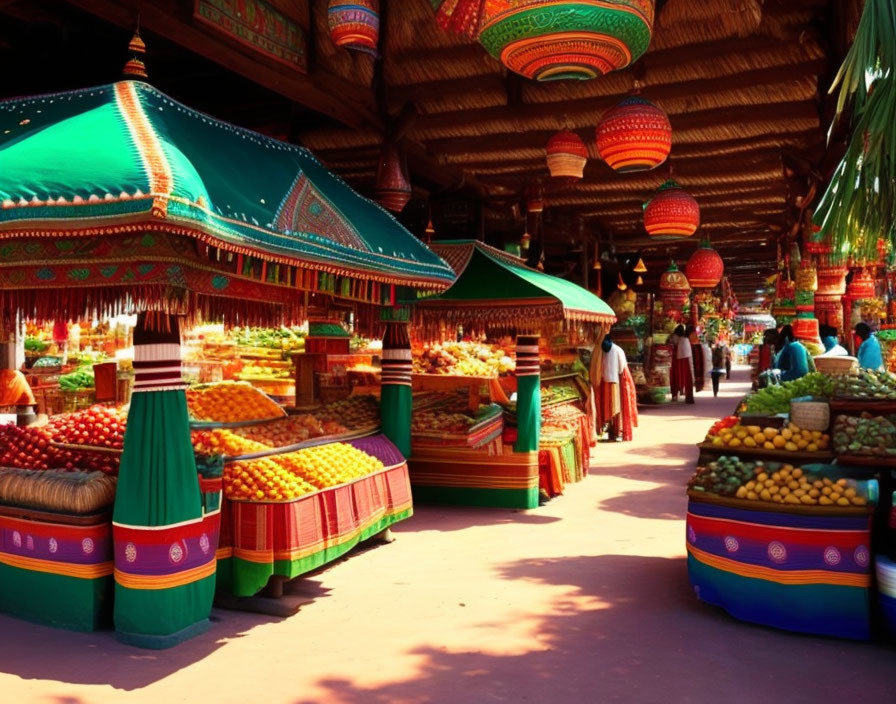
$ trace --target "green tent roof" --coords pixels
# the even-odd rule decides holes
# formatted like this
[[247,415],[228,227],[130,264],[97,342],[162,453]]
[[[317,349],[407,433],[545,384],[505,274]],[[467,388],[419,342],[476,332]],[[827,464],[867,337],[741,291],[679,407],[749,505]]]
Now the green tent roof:
[[0,102],[0,237],[161,231],[192,236],[220,249],[285,264],[319,268],[332,274],[440,290],[455,279],[451,269],[377,204],[365,199],[329,171],[305,149],[227,124],[184,106],[142,82],[126,81],[101,87]]
[[617,316],[605,302],[589,291],[569,281],[527,267],[519,258],[477,241],[449,241],[432,244],[431,248],[451,265],[458,277],[454,285],[439,295],[431,296],[417,295],[420,308],[437,310],[449,316],[470,318],[472,310],[485,320],[505,321],[524,319],[569,319],[605,323],[615,322]]

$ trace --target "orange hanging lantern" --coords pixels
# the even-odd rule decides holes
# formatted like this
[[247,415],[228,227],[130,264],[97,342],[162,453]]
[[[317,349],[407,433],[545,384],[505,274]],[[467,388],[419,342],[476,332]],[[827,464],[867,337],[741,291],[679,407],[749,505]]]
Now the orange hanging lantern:
[[689,259],[686,268],[688,281],[693,288],[702,288],[711,289],[716,287],[720,282],[724,273],[724,264],[722,258],[715,249],[711,247],[708,240],[705,240]]
[[688,299],[691,288],[687,278],[680,270],[674,260],[669,267],[661,276],[659,281],[660,299],[668,313],[674,311],[680,314]]
[[377,0],[353,0],[349,2],[342,0],[329,0],[327,14],[329,31],[335,45],[341,47],[374,55],[378,54],[379,17]]
[[387,144],[383,148],[378,168],[375,192],[377,201],[384,207],[393,212],[401,212],[410,200],[412,191],[408,178],[405,162],[396,146]]
[[647,232],[651,237],[658,239],[673,239],[692,236],[700,225],[700,208],[696,200],[673,180],[669,180],[659,187],[644,209],[644,225]]
[[582,178],[588,154],[587,149],[582,139],[574,132],[564,130],[554,135],[548,142],[546,148],[546,160],[551,177],[578,180]]
[[[646,52],[651,40],[655,13],[653,0],[578,0],[574,1],[552,0],[501,0],[486,3],[484,12],[469,13],[479,21],[479,40],[489,53],[509,69],[527,78],[541,81],[564,79],[591,79],[628,66]],[[438,0],[431,0],[438,11],[440,6],[447,4]]]
[[672,130],[668,117],[665,112],[648,101],[638,97],[629,97],[605,113],[596,127],[596,146],[599,157],[617,172],[624,173],[643,171],[655,168],[666,160],[671,150]]

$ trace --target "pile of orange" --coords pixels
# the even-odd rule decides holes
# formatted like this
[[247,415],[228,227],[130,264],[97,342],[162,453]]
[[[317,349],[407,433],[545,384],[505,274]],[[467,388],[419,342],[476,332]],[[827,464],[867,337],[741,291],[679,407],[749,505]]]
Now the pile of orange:
[[224,429],[215,429],[211,430],[194,430],[191,434],[193,448],[195,453],[205,455],[220,455],[233,457],[260,451],[268,450],[268,446],[244,437],[232,430]]
[[366,476],[383,468],[382,461],[344,443],[332,443],[305,449],[279,456],[276,459],[279,464],[311,484],[321,489],[338,485]]
[[194,420],[226,423],[243,421],[271,419],[285,416],[285,411],[267,396],[246,382],[225,381],[196,387],[186,390],[187,402],[190,415]]
[[816,452],[828,450],[830,443],[830,435],[819,431],[812,431],[800,428],[792,423],[782,428],[735,425],[729,428],[720,428],[717,434],[709,434],[706,440],[716,446],[722,446],[732,448],[762,448],[768,450],[780,450],[793,452],[800,451]]
[[233,500],[272,502],[289,501],[314,492],[318,489],[280,465],[272,458],[263,458],[255,460],[235,462],[226,465],[223,477],[223,490],[226,498]]

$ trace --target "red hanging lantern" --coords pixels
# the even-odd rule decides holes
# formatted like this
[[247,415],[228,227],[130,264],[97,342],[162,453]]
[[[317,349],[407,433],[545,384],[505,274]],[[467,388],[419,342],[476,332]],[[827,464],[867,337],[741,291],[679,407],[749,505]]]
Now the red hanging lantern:
[[587,149],[582,139],[572,131],[564,130],[554,135],[548,142],[546,148],[546,160],[551,177],[577,180],[581,179],[588,155]]
[[670,266],[660,277],[659,286],[661,300],[667,312],[677,311],[680,315],[684,305],[688,300],[691,287],[687,278],[673,260]]
[[648,101],[638,97],[629,97],[605,113],[596,127],[596,146],[599,157],[617,172],[624,173],[650,170],[662,164],[667,158],[671,150],[672,128],[666,113]]
[[393,212],[401,212],[410,200],[412,191],[408,178],[405,161],[395,145],[388,144],[383,147],[378,167],[375,193],[377,201],[384,207]]
[[700,225],[700,208],[696,200],[673,180],[669,180],[659,187],[644,209],[644,225],[647,232],[651,237],[658,239],[673,239],[692,236]]
[[345,0],[329,0],[327,13],[330,35],[335,45],[344,48],[367,53],[377,55],[379,28],[378,0],[353,0],[349,3]]
[[[533,80],[590,79],[628,66],[646,52],[652,36],[655,10],[653,0],[577,0],[573,1],[557,0],[494,0],[487,2],[483,12],[475,13],[480,22],[478,39],[490,54],[510,70]],[[445,4],[432,0],[437,7]]]
[[687,277],[692,287],[711,289],[716,287],[720,282],[724,273],[724,264],[722,258],[715,249],[711,246],[706,239],[690,258],[686,267]]

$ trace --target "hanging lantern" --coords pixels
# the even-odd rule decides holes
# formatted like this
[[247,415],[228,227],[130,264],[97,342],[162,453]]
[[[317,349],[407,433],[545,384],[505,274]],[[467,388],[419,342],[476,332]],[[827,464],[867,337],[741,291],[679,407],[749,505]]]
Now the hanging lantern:
[[644,226],[649,235],[657,239],[673,239],[692,236],[700,225],[700,208],[696,200],[673,180],[669,180],[659,187],[644,209]]
[[543,193],[540,187],[531,187],[526,190],[526,213],[541,213],[544,209],[544,198]]
[[633,269],[633,272],[641,274],[647,272],[648,270],[646,266],[641,257],[639,257],[638,261]]
[[659,283],[660,297],[664,307],[669,312],[673,311],[680,313],[688,299],[691,288],[687,278],[679,269],[675,261],[672,261],[670,267],[661,275]]
[[654,20],[654,0],[581,0],[573,1],[517,0],[513,2],[494,2],[494,9],[487,8],[480,27],[479,40],[490,54],[509,69],[527,78],[541,81],[563,79],[590,79],[628,66],[646,52],[651,39]]
[[658,166],[666,160],[671,150],[672,128],[666,113],[648,101],[638,97],[629,97],[604,114],[596,128],[596,146],[599,157],[618,173],[625,173],[649,170]]
[[401,212],[410,200],[412,191],[407,175],[406,165],[402,156],[395,145],[388,144],[383,147],[378,168],[375,192],[377,201],[384,207],[393,212]]
[[546,160],[551,177],[577,180],[582,178],[584,168],[588,155],[586,146],[578,135],[568,130],[564,130],[554,135],[548,142],[546,148]]
[[639,274],[636,280],[636,286],[643,286],[644,282],[642,276],[640,275]]
[[123,75],[130,78],[143,79],[148,77],[145,65],[142,58],[146,53],[146,46],[139,33],[138,27],[129,43],[128,49],[132,56],[122,69]]
[[335,45],[351,50],[364,52],[376,56],[378,52],[379,21],[378,0],[355,0],[348,2],[341,0],[329,0],[328,7],[328,24],[331,37]]
[[519,244],[521,252],[526,252],[529,250],[531,242],[531,236],[526,230],[520,240]]
[[711,247],[708,240],[705,240],[689,259],[686,268],[688,281],[693,288],[703,288],[712,289],[718,285],[724,273],[724,263],[717,251]]
[[628,287],[624,281],[621,273],[622,272],[618,273],[618,278],[617,289],[621,291],[626,291]]

